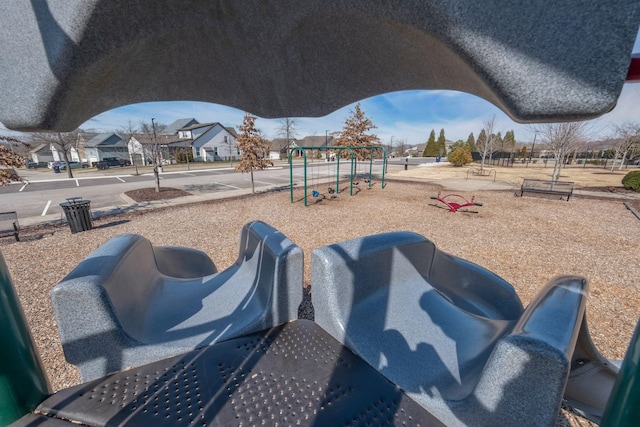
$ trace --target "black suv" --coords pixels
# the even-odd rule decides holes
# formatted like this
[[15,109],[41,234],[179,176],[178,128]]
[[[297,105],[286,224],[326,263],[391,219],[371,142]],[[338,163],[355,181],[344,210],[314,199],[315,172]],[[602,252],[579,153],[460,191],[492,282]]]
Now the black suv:
[[94,163],[94,166],[100,169],[107,169],[112,166],[121,166],[119,167],[128,166],[132,165],[129,160],[113,157],[108,157]]

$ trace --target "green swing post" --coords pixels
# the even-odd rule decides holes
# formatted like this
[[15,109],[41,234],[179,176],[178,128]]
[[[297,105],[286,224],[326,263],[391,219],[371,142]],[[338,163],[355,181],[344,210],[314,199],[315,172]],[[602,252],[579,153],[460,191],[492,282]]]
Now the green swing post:
[[2,345],[0,352],[0,426],[8,425],[31,411],[50,394],[48,382],[43,368],[10,277],[9,270],[0,252],[0,341]]
[[348,150],[351,157],[349,186],[350,194],[353,197],[353,182],[354,176],[357,171],[357,160],[353,149],[356,148],[360,149],[367,148],[371,150],[369,176],[369,188],[372,184],[373,150],[378,149],[383,150],[383,155],[382,188],[385,188],[386,151],[382,148],[378,146],[350,147],[341,147],[332,146],[328,147],[296,147],[291,149],[289,155],[290,181],[290,200],[293,204],[293,180],[292,161],[293,153],[297,151],[301,151],[304,158],[304,205],[308,207],[307,198],[307,157],[306,150],[325,150],[326,153],[330,149],[336,151],[337,162],[336,163],[336,181],[335,190],[336,194],[340,194],[340,166],[341,154],[343,150]]
[[373,157],[373,149],[370,149],[370,162],[369,175],[368,184],[368,188],[371,188],[372,186],[372,175]]
[[297,147],[291,149],[289,155],[290,182],[290,202],[294,204],[293,195],[293,182],[292,159],[292,154],[296,151],[301,151],[304,161],[304,169],[303,173],[304,177],[304,206],[307,206],[307,160],[306,151],[303,150],[304,147]]

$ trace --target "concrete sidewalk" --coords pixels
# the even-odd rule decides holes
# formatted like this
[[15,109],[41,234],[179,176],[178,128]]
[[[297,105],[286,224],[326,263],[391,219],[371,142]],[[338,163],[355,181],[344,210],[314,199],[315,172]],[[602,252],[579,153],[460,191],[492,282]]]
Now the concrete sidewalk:
[[[123,194],[119,195],[124,201],[123,205],[105,207],[91,210],[93,220],[103,217],[122,214],[133,211],[151,210],[165,207],[182,205],[238,197],[251,194],[251,188],[243,189],[220,192],[193,195],[172,199],[147,202],[137,202]],[[400,178],[400,179],[385,177],[386,183],[401,182],[427,183],[441,186],[447,190],[459,192],[494,191],[510,191],[519,192],[520,187],[503,181],[499,181],[464,179],[442,179],[438,180],[414,178]],[[65,223],[66,219],[62,213],[43,216],[20,218],[21,227],[28,227],[48,224]],[[640,200],[640,194],[623,194],[592,191],[574,190],[574,195],[625,200],[633,199]],[[256,194],[283,189],[283,186],[268,185],[255,188]],[[333,180],[323,180],[319,182],[333,182]]]

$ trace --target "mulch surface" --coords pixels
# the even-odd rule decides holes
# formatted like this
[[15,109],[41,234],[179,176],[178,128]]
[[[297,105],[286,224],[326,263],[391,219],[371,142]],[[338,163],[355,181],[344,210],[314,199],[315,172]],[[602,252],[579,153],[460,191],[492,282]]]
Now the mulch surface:
[[159,192],[156,191],[155,188],[146,188],[129,191],[124,193],[129,197],[138,202],[145,202],[170,199],[187,196],[191,195],[191,193],[179,189],[173,188],[167,188],[161,187]]

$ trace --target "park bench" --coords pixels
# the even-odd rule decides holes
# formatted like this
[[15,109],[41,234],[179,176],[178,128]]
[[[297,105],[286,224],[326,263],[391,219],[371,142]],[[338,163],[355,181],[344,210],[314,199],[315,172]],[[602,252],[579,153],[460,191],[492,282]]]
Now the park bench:
[[573,192],[574,184],[573,182],[563,181],[557,181],[534,179],[525,178],[521,187],[520,197],[522,197],[525,192],[551,194],[563,196],[566,196],[568,201]]
[[12,235],[15,237],[16,241],[19,241],[19,232],[20,228],[16,211],[10,211],[8,212],[0,212],[0,237],[4,237]]

